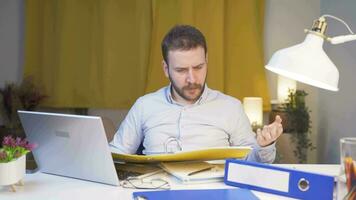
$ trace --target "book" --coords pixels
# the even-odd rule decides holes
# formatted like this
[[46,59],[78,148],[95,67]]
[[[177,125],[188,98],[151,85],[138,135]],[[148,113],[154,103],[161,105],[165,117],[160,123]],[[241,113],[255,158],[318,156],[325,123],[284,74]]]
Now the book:
[[245,189],[236,188],[232,189],[217,189],[195,190],[173,190],[155,191],[137,192],[133,192],[133,198],[136,200],[154,200],[159,199],[180,200],[196,200],[200,199],[209,200],[222,200],[220,199],[229,200],[258,200],[259,198],[249,190]]
[[164,162],[160,164],[163,170],[164,170],[172,175],[182,183],[185,184],[204,183],[221,181],[222,183],[224,176],[224,164],[212,164],[207,162],[201,161],[192,161],[188,162],[187,161],[183,162]]
[[203,149],[199,149],[190,151],[182,151],[174,153],[168,154],[141,155],[137,155],[125,154],[116,153],[114,149],[112,149],[112,156],[115,161],[119,161],[137,163],[156,163],[160,162],[181,161],[195,161],[199,160],[203,161],[210,160],[224,160],[230,158],[235,158],[240,159],[245,158],[252,149],[250,146],[229,146],[225,147],[215,147]]

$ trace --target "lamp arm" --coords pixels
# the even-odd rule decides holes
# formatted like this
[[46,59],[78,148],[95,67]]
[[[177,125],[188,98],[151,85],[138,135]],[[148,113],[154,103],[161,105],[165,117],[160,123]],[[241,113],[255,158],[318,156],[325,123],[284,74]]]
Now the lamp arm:
[[347,42],[351,41],[356,40],[356,36],[355,34],[353,35],[347,35],[337,36],[332,38],[328,38],[328,41],[332,44],[338,44]]

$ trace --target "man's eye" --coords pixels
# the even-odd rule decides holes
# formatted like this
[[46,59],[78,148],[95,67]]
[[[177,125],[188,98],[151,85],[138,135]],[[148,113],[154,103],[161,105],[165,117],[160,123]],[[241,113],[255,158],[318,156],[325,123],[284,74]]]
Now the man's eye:
[[182,73],[186,71],[185,69],[177,69],[176,71],[180,73]]
[[203,65],[200,65],[193,68],[196,70],[199,70],[203,68]]

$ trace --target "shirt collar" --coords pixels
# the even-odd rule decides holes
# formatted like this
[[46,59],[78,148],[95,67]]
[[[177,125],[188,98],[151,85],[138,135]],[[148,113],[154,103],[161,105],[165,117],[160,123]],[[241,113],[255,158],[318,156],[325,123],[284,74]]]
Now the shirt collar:
[[[207,98],[208,94],[210,90],[210,87],[209,89],[206,83],[204,86],[204,87],[202,95],[199,98],[195,103],[190,106],[192,106],[199,105],[205,102]],[[166,87],[166,97],[169,103],[174,104],[175,104],[182,106],[186,106],[174,100],[172,96],[172,85],[170,82],[169,86]]]

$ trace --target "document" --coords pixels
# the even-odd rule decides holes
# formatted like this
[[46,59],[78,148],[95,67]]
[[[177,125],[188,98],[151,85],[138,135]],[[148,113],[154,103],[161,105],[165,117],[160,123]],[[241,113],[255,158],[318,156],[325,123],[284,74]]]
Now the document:
[[183,184],[205,183],[212,182],[223,181],[224,173],[224,164],[211,164],[207,162],[201,161],[193,161],[189,162],[169,162],[161,163],[162,169],[171,174]]
[[116,153],[112,149],[112,156],[115,161],[119,161],[137,163],[154,163],[172,161],[196,161],[201,160],[199,161],[214,160],[224,160],[229,158],[233,158],[242,159],[246,157],[248,153],[253,149],[248,146],[229,146],[227,147],[217,147],[187,151],[182,151],[170,154],[141,155],[122,154]]

